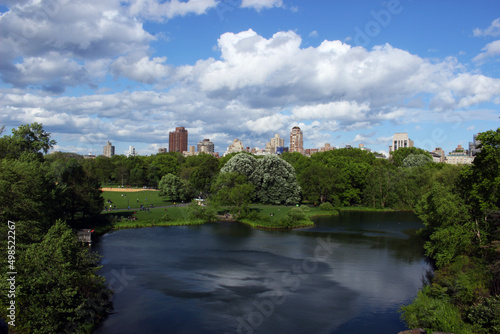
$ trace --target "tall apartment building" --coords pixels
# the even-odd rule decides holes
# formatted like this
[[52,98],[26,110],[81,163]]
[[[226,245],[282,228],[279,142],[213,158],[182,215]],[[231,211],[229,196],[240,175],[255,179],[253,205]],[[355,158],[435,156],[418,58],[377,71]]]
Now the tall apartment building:
[[127,157],[136,156],[137,156],[137,154],[136,150],[134,146],[129,146],[129,148],[128,152]]
[[395,151],[400,148],[411,147],[415,146],[413,141],[409,139],[408,135],[405,131],[405,133],[395,133],[393,139],[392,145],[390,146],[389,147],[389,152],[391,152]]
[[477,139],[478,134],[474,134],[473,137],[473,142],[469,142],[469,156],[473,157],[477,156],[475,155],[481,151],[481,150],[477,148],[480,144],[481,142],[478,140]]
[[115,155],[115,146],[114,146],[108,141],[106,146],[103,147],[103,155],[110,158]]
[[285,140],[278,135],[280,134],[274,134],[276,135],[272,138],[271,138],[270,142],[273,152],[271,153],[275,154],[278,147],[284,147],[285,145]]
[[188,150],[188,131],[183,127],[176,127],[175,131],[173,132],[169,132],[169,152],[179,152],[181,153]]
[[289,151],[290,153],[297,152],[304,154],[303,141],[303,134],[301,129],[297,126],[296,126],[292,128],[290,135],[290,146]]
[[203,141],[200,141],[197,146],[197,151],[201,153],[207,153],[209,154],[214,153],[214,143],[209,140],[211,139],[203,139]]
[[233,144],[229,145],[225,153],[224,152],[224,156],[231,153],[246,151],[242,143],[239,139],[234,139]]

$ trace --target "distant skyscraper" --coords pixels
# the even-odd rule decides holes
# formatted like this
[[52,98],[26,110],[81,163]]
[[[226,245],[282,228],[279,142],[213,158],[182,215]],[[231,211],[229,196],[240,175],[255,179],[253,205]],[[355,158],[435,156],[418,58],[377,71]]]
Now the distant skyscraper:
[[284,147],[284,138],[280,138],[279,134],[274,134],[276,135],[272,138],[271,139],[269,145],[271,149],[271,152],[269,153],[276,154],[277,152],[277,148],[280,147]]
[[129,146],[129,150],[127,156],[127,157],[136,156],[137,156],[137,153],[134,146]]
[[103,155],[110,158],[115,155],[115,146],[114,146],[108,141],[106,146],[103,147]]
[[296,126],[292,128],[290,135],[290,146],[289,153],[298,152],[302,154],[304,153],[303,142],[303,134],[301,129],[297,126]]
[[405,133],[395,133],[393,139],[393,145],[389,146],[389,152],[395,151],[400,148],[412,147],[414,146],[414,142],[413,141],[409,139],[408,135],[405,131]]
[[188,131],[183,127],[176,127],[175,132],[169,132],[169,152],[179,152],[181,153],[188,150]]
[[203,139],[203,141],[200,141],[197,146],[197,150],[198,152],[209,153],[214,153],[214,143],[209,140],[211,139]]
[[469,142],[469,156],[475,157],[477,153],[479,153],[481,150],[477,148],[479,146],[480,142],[481,141],[477,140],[477,135],[479,134],[474,134],[473,137],[473,142]]
[[225,151],[224,156],[231,153],[246,151],[242,143],[239,139],[234,139],[233,144],[229,145],[226,152]]

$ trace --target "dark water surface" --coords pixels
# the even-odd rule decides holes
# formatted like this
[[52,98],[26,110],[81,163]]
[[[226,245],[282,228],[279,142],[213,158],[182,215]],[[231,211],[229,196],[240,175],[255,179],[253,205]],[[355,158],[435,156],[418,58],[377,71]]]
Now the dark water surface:
[[430,268],[423,256],[422,241],[414,234],[422,225],[412,213],[343,212],[339,217],[318,217],[316,228],[298,231],[269,231],[255,230],[239,223],[220,223],[189,227],[162,227],[122,230],[106,234],[95,244],[95,248],[103,257],[103,274],[114,289],[114,311],[95,334],[128,333],[329,333],[394,333],[406,329],[399,319],[398,308],[415,297],[422,284],[422,278]]

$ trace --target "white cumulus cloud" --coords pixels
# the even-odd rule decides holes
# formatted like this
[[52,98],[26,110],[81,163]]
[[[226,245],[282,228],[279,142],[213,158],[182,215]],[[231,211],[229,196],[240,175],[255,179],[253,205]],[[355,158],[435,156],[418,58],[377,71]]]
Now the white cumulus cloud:
[[474,56],[473,61],[477,62],[481,62],[487,60],[485,59],[496,57],[500,55],[500,40],[496,40],[486,45],[482,50],[483,52],[479,54],[475,57]]
[[263,9],[267,9],[275,7],[282,7],[283,5],[283,1],[281,0],[242,0],[241,7],[244,8],[253,8],[259,11]]
[[500,18],[498,18],[493,21],[489,27],[485,29],[475,28],[473,31],[474,36],[491,36],[495,37],[499,35],[500,35]]
[[168,1],[150,0],[128,0],[130,16],[137,16],[155,20],[171,19],[177,16],[185,16],[189,14],[194,14],[199,15],[204,14],[209,10],[217,6],[218,2],[214,0],[190,0],[186,1],[172,0]]

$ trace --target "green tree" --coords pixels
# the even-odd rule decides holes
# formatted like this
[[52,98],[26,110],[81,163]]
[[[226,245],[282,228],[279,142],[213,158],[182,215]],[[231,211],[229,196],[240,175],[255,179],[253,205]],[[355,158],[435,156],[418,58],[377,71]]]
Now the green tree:
[[237,216],[241,216],[248,208],[255,194],[254,186],[247,181],[247,177],[244,175],[236,173],[220,173],[212,188],[212,192],[214,193],[213,200],[220,206],[226,206],[235,207]]
[[163,176],[158,185],[159,191],[159,195],[165,197],[169,201],[184,201],[188,199],[189,195],[188,186],[186,181],[184,181],[177,176],[172,174],[168,174]]
[[56,140],[50,139],[50,133],[47,133],[43,128],[42,124],[34,122],[34,123],[19,126],[17,129],[12,129],[12,135],[3,137],[0,147],[2,150],[0,153],[0,158],[17,158],[24,156],[30,159],[37,159],[41,160],[44,154],[46,154],[56,144]]
[[257,199],[262,203],[273,204],[295,204],[300,201],[301,193],[301,189],[297,181],[296,175],[292,165],[277,156],[269,155],[263,158],[258,160],[258,164],[250,176],[249,181],[255,186]]
[[432,173],[436,172],[429,166],[434,166],[427,164],[421,166],[409,168],[400,167],[396,169],[395,173],[396,181],[394,192],[397,197],[397,203],[392,204],[392,207],[403,210],[413,210],[418,202],[424,194],[428,192],[431,186]]
[[489,211],[500,210],[500,127],[495,131],[489,131],[479,134],[477,138],[481,143],[478,147],[482,150],[476,156],[471,167],[462,169],[462,178],[461,180],[466,198],[471,204],[472,214],[479,219],[485,219]]
[[300,226],[303,221],[307,220],[307,218],[306,214],[303,209],[304,208],[296,207],[290,210],[287,214],[280,219],[280,224],[282,228],[286,228],[287,229],[292,228],[295,226]]
[[366,176],[366,186],[363,195],[365,203],[370,206],[376,208],[385,208],[394,204],[396,199],[396,193],[397,173],[398,173],[397,169],[391,168],[387,166],[377,166],[372,168]]
[[72,224],[77,220],[84,220],[97,217],[103,209],[104,205],[104,201],[100,187],[100,183],[97,178],[86,171],[80,161],[73,158],[63,159],[54,161],[51,165],[55,182],[57,183],[56,192],[56,200],[55,202],[62,217],[69,220]]
[[114,171],[114,167],[111,158],[101,155],[93,159],[88,159],[88,160],[92,167],[92,172],[94,176],[98,178],[99,182],[104,185],[110,182]]
[[341,173],[337,168],[317,165],[312,165],[304,170],[298,179],[303,193],[304,198],[312,202],[318,202],[323,203],[327,201],[331,201],[337,204],[339,203],[338,193],[340,189],[344,184],[344,180],[341,179],[343,175]]
[[[307,168],[314,164],[313,159],[305,156],[302,154],[298,152],[288,153],[290,152],[284,152],[281,158],[291,164],[294,168],[295,172],[296,170],[297,178],[298,176],[299,178],[303,171],[307,170]],[[322,153],[317,153],[313,155],[314,158],[317,154],[321,154]]]
[[[50,229],[41,242],[29,245],[18,257],[16,266],[18,273],[16,277],[18,289],[16,295],[16,333],[45,333],[49,334],[65,332],[69,330],[76,332],[88,332],[106,317],[110,309],[110,292],[105,286],[103,278],[97,275],[99,258],[86,247],[81,245],[72,231],[63,221],[58,221]],[[2,280],[3,292],[7,282],[5,276]],[[5,317],[5,307],[0,313]]]
[[151,163],[152,167],[153,165],[158,171],[159,180],[161,177],[170,173],[176,175],[180,172],[181,168],[181,164],[184,162],[184,158],[182,156],[178,156],[177,152],[171,152],[167,153],[163,153],[157,154],[152,157]]
[[418,203],[416,207],[416,213],[425,225],[425,230],[427,235],[431,235],[437,228],[452,226],[455,224],[462,224],[470,219],[469,213],[466,205],[459,195],[450,192],[448,188],[436,182],[432,187],[428,193],[426,193]]
[[196,219],[201,220],[205,222],[213,222],[217,221],[217,213],[213,205],[209,201],[205,201],[203,205],[199,205],[199,203],[194,200],[188,205],[187,211],[189,219]]
[[414,147],[403,147],[405,148],[400,148],[395,151],[390,152],[390,161],[392,161],[396,167],[401,167],[404,160],[406,158],[410,155],[417,155],[422,154],[429,157],[432,161],[432,158],[429,153],[422,149]]
[[187,171],[185,176],[196,193],[203,194],[209,192],[211,185],[214,180],[216,175],[219,171],[219,163],[218,159],[209,154],[204,153],[194,156],[188,157],[182,167],[183,171]]
[[[49,168],[38,161],[22,161],[16,160],[4,159],[0,161],[0,201],[1,205],[0,214],[0,218],[4,223],[8,220],[17,221],[38,221],[43,224],[49,224],[56,216],[55,198],[56,190],[56,185],[50,174]],[[47,225],[47,230],[51,226]]]

